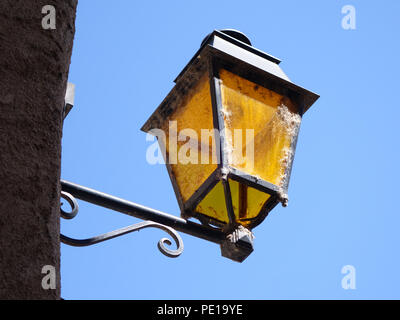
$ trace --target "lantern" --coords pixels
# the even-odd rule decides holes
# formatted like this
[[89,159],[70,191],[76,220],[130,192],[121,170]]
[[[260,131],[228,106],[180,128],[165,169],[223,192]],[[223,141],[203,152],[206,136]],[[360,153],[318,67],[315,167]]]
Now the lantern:
[[319,96],[291,82],[279,66],[280,60],[253,47],[245,35],[235,30],[222,30],[213,32],[206,37],[198,51],[175,80],[175,86],[141,129],[157,136],[183,217],[195,217],[205,224],[220,228],[228,233],[233,232],[230,237],[246,238],[245,242],[252,243],[251,229],[261,223],[272,209],[280,202],[286,207],[288,199],[287,194],[291,169],[302,115],[317,100]]

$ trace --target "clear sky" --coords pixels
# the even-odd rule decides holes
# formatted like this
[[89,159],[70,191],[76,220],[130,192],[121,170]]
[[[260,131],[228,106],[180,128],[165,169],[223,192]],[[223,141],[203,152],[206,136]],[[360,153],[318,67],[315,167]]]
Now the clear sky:
[[[75,106],[65,121],[63,139],[62,178],[179,216],[178,205],[165,166],[146,163],[146,150],[150,143],[139,129],[173,86],[174,79],[199,47],[203,38],[214,29],[233,28],[244,32],[256,47],[282,59],[281,67],[294,82],[319,94],[320,98],[303,118],[291,180],[288,208],[277,206],[263,223],[255,229],[255,251],[241,264],[223,258],[217,245],[180,233],[186,249],[178,259],[167,258],[158,251],[156,244],[165,233],[157,229],[148,229],[86,248],[61,246],[62,298],[69,299],[318,299],[400,298],[400,231],[400,213],[397,205],[400,155],[399,146],[399,61],[400,1],[374,1],[288,1],[130,1],[80,0],[77,13],[76,32],[69,78],[76,86]],[[79,200],[80,212],[74,220],[62,221],[61,233],[78,238],[89,237],[140,221]],[[342,8],[352,4],[356,11],[356,30],[342,29]],[[342,289],[342,266],[355,266],[356,289]]]

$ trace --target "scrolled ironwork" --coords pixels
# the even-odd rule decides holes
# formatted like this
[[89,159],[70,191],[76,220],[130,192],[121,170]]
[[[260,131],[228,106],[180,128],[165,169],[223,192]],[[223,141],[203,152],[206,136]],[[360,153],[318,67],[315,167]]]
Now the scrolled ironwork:
[[77,214],[79,210],[79,206],[77,201],[70,193],[63,191],[61,191],[61,197],[66,200],[69,204],[71,208],[71,211],[69,212],[65,211],[62,207],[63,203],[61,203],[60,210],[61,217],[65,219],[73,219]]
[[[160,239],[158,243],[158,248],[163,255],[172,258],[176,258],[182,254],[184,247],[182,239],[178,233],[173,228],[148,220],[125,227],[93,237],[84,239],[76,239],[60,234],[61,243],[62,242],[67,245],[80,247],[93,245],[101,242],[115,238],[126,234],[146,228],[158,228],[168,233],[174,240],[176,244],[177,249],[170,249],[166,246],[172,245],[172,241],[167,238]],[[69,203],[72,211],[68,212],[60,208],[61,217],[65,219],[72,219],[77,215],[79,208],[77,201],[72,195],[66,192],[62,191],[61,196],[63,198]]]

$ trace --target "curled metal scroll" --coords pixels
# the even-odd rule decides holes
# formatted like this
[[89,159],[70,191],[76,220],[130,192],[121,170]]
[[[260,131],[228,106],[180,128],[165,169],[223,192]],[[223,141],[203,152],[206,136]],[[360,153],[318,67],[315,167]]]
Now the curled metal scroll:
[[[169,257],[174,258],[180,256],[183,251],[184,247],[182,239],[178,233],[173,228],[151,221],[144,221],[132,225],[109,232],[93,237],[85,239],[74,239],[61,234],[60,235],[61,242],[68,245],[75,246],[89,246],[120,236],[149,227],[161,229],[169,234],[175,241],[177,249],[173,250],[167,248],[165,244],[172,245],[171,239],[165,238],[159,239],[158,248],[160,252]],[[70,194],[63,191],[61,193],[61,197],[68,201],[71,207],[71,212],[67,212],[61,209],[61,216],[66,219],[72,219],[78,214],[78,204],[75,198]]]
[[[73,219],[77,214],[79,210],[79,207],[77,202],[75,198],[69,193],[62,191],[61,192],[61,197],[65,199],[69,204],[71,208],[71,210],[72,211],[68,212],[64,210],[60,206],[60,213],[63,219]],[[63,203],[61,203],[61,205],[62,207]]]

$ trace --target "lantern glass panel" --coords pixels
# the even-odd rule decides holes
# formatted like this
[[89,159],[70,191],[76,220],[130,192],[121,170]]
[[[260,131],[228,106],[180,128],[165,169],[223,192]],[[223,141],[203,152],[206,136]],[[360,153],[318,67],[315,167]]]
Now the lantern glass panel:
[[224,190],[223,186],[220,180],[213,188],[197,206],[195,211],[202,214],[219,221],[219,222],[228,223],[229,219],[226,206]]
[[215,139],[209,139],[208,147],[202,146],[201,142],[202,130],[209,130],[213,135],[213,116],[208,73],[205,73],[194,86],[192,89],[185,93],[184,98],[175,110],[163,124],[161,129],[166,133],[166,141],[163,141],[168,161],[183,201],[186,202],[211,174],[217,168],[216,151]]
[[[268,194],[233,180],[229,179],[229,183],[231,194],[232,204],[234,211],[236,222],[246,226],[252,222],[249,220],[256,218],[260,212],[263,206],[271,196]],[[225,199],[224,189],[221,180],[213,188],[197,206],[195,211],[223,223],[229,223],[229,219]]]
[[[283,186],[286,170],[291,161],[292,155],[292,142],[296,138],[301,119],[296,106],[290,99],[275,92],[243,78],[226,70],[222,69],[220,71],[222,102],[224,117],[225,128],[228,129],[227,140],[228,159],[229,165],[249,174],[260,178],[278,186]],[[238,143],[235,134],[235,129],[241,129],[242,135],[242,143]],[[248,138],[247,129],[253,129],[253,139]]]
[[245,226],[250,223],[249,219],[255,218],[260,212],[264,205],[270,197],[270,195],[241,183],[230,179],[229,182],[233,207],[236,221]]

